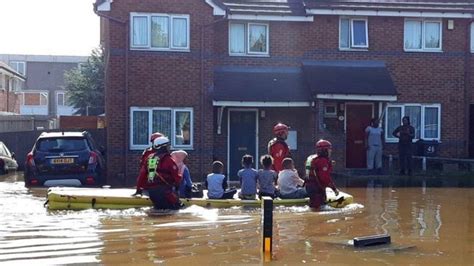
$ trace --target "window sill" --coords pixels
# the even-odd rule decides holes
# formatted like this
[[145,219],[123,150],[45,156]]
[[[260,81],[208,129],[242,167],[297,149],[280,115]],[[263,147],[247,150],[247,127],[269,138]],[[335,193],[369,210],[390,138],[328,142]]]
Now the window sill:
[[189,49],[159,49],[141,48],[135,48],[131,47],[130,50],[135,51],[155,52],[179,52],[188,53],[192,51]]
[[369,51],[368,48],[339,48],[339,51],[346,52],[346,51],[349,52],[367,52]]
[[411,53],[443,53],[443,50],[408,50],[404,49],[404,52]]
[[229,56],[234,57],[261,57],[268,58],[271,56],[268,54],[229,54]]

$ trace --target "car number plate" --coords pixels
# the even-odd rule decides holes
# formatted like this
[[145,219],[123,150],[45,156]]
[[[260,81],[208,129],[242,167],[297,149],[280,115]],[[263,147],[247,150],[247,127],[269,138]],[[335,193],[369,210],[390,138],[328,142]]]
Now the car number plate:
[[74,159],[72,158],[55,158],[57,159],[52,159],[51,162],[53,164],[69,164],[74,163]]

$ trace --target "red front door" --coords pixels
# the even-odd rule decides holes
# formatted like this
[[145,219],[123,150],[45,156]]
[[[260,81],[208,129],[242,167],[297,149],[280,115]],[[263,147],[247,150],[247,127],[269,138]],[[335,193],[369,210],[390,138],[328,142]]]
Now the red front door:
[[346,131],[347,135],[346,140],[346,168],[365,168],[367,164],[366,161],[365,134],[365,129],[370,123],[373,113],[373,104],[346,104]]

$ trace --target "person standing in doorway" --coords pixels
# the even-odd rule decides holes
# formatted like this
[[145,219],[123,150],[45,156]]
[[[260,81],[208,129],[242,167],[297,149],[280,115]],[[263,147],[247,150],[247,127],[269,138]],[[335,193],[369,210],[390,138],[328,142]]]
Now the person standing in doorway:
[[400,171],[400,175],[405,175],[408,170],[408,175],[412,175],[412,154],[413,156],[412,143],[413,139],[415,136],[415,131],[414,127],[410,125],[410,120],[408,116],[402,117],[402,125],[396,128],[393,132],[393,136],[399,139],[398,146],[399,151]]
[[273,160],[273,168],[277,173],[283,170],[282,162],[286,158],[290,157],[290,151],[289,147],[286,142],[288,135],[288,130],[289,128],[286,124],[279,123],[274,126],[273,131],[275,138],[269,141],[268,146],[268,152]]
[[383,129],[379,127],[379,123],[377,119],[373,118],[370,125],[365,129],[366,137],[366,141],[365,143],[367,151],[367,169],[371,171],[374,169],[374,163],[375,165],[376,173],[381,175],[382,171],[382,163],[383,141]]

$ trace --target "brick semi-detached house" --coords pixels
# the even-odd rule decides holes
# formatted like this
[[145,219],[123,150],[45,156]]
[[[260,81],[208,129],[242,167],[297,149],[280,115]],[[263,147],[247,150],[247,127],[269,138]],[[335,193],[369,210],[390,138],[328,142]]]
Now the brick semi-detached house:
[[439,155],[453,157],[473,156],[474,129],[469,119],[474,117],[473,27],[474,5],[470,0],[440,1],[436,0],[376,1],[361,0],[343,1],[278,0],[102,0],[95,3],[95,11],[101,18],[101,40],[106,52],[106,110],[108,122],[107,138],[109,182],[131,185],[135,182],[141,151],[148,146],[148,135],[157,130],[171,137],[173,149],[186,149],[190,155],[189,166],[194,179],[199,180],[209,171],[212,160],[223,160],[231,180],[235,180],[242,155],[251,153],[256,159],[267,152],[267,142],[272,136],[272,126],[279,121],[291,125],[289,141],[297,168],[302,172],[306,156],[313,152],[315,139],[326,138],[333,142],[338,169],[365,167],[364,130],[372,117],[382,117],[386,141],[385,154],[396,154],[396,139],[391,136],[393,129],[400,124],[402,116],[409,115],[416,130],[416,139],[440,141]]

